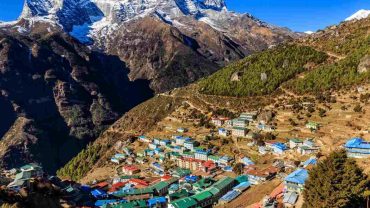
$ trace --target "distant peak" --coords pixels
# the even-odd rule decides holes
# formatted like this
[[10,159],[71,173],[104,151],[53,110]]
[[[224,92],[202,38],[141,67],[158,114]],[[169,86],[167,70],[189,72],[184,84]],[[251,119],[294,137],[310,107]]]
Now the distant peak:
[[370,15],[370,10],[369,10],[362,9],[358,11],[349,17],[345,19],[345,21],[358,20],[366,18]]

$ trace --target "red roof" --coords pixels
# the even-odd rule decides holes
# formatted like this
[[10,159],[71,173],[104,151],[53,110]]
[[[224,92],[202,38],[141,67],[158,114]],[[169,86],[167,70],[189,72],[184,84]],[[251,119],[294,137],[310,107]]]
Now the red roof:
[[134,178],[133,178],[129,180],[131,183],[138,185],[144,186],[148,186],[149,184],[145,181],[140,179]]
[[113,184],[111,188],[110,187],[109,192],[114,192],[121,188],[125,186],[128,182],[119,182],[114,184]]
[[213,161],[209,160],[210,161],[207,161],[202,164],[204,167],[211,168],[215,167],[215,163]]
[[106,181],[102,182],[101,182],[93,186],[93,187],[102,188],[103,188],[109,185],[108,182],[104,182]]
[[170,179],[173,177],[169,175],[165,175],[161,177],[161,181],[165,181]]
[[127,171],[135,171],[140,169],[135,166],[123,166],[122,168]]

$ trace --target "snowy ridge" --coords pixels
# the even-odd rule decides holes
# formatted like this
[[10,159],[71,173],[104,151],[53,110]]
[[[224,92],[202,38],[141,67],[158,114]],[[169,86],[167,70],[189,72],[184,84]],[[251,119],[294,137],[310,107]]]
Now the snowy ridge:
[[267,24],[259,20],[248,14],[239,14],[228,11],[224,0],[26,0],[21,17],[20,18],[26,19],[32,21],[41,21],[54,22],[54,25],[59,25],[72,36],[76,38],[81,42],[87,44],[92,43],[97,39],[104,39],[111,33],[121,25],[129,21],[148,16],[153,16],[168,24],[178,27],[187,27],[187,23],[183,21],[183,17],[189,17],[207,24],[216,30],[223,32],[228,30],[233,26],[229,23],[236,18],[250,18],[260,25],[274,29],[275,27]]
[[345,21],[358,20],[363,19],[369,17],[370,13],[370,10],[366,10],[362,9],[363,10],[360,10],[355,13],[349,17],[345,19]]

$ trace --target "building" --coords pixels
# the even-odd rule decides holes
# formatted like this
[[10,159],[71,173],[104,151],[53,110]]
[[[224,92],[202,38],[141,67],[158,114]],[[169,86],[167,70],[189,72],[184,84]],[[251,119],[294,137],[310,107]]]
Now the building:
[[234,159],[230,157],[225,155],[225,156],[220,157],[219,162],[220,165],[222,166],[226,166],[230,165],[230,164]]
[[305,168],[309,166],[312,166],[317,164],[317,159],[314,157],[312,157],[310,158],[303,163],[303,167]]
[[275,131],[275,127],[270,125],[262,124],[264,123],[260,123],[257,125],[257,129],[262,130],[260,131],[270,132]]
[[197,150],[194,154],[195,159],[204,160],[202,161],[207,161],[208,159],[208,155],[210,155],[209,151],[199,150]]
[[240,116],[240,118],[243,118],[249,121],[250,122],[252,122],[256,120],[258,113],[257,111],[253,111],[255,112],[250,112],[242,113]]
[[233,122],[233,126],[236,127],[243,127],[243,128],[247,126],[248,126],[249,123],[247,119],[243,118],[236,118],[238,119],[234,119]]
[[184,133],[188,131],[188,129],[184,128],[178,128],[177,131],[179,133]]
[[213,161],[207,161],[202,163],[202,167],[201,167],[203,172],[210,174],[212,174],[216,172],[218,167],[217,166]]
[[292,139],[290,139],[289,142],[289,148],[291,149],[295,149],[293,148],[299,147],[303,145],[303,141],[302,139],[294,138]]
[[232,136],[237,137],[246,137],[247,133],[248,133],[248,129],[244,127],[233,127],[232,130]]
[[308,171],[304,169],[297,169],[286,177],[284,181],[285,186],[285,190],[287,190],[287,192],[296,192],[300,193],[304,188],[305,181],[307,180],[308,176]]
[[346,150],[348,157],[359,158],[365,158],[370,157],[370,142],[367,142],[365,141],[361,138],[353,138],[346,142],[346,143],[344,146]]
[[272,179],[275,177],[278,171],[278,168],[272,166],[264,169],[260,169],[254,166],[249,166],[245,169],[245,173],[248,177],[249,182],[254,185],[256,185]]
[[209,155],[208,158],[209,161],[212,161],[217,164],[219,163],[220,157],[216,155]]
[[149,149],[152,149],[153,150],[159,147],[159,145],[153,143],[149,143],[149,146],[148,144]]
[[181,158],[183,159],[179,159],[176,161],[179,168],[188,169],[192,171],[194,171],[201,170],[203,161],[201,160],[189,158]]
[[138,137],[139,141],[147,143],[150,143],[151,142],[150,138],[149,138],[145,136],[140,136]]
[[182,157],[187,158],[195,159],[195,156],[193,152],[185,151],[187,152],[183,152],[182,155],[181,153]]
[[296,203],[298,199],[298,195],[299,196],[296,192],[287,192],[286,194],[285,192],[283,199],[284,207],[294,207],[294,206]]
[[35,163],[31,163],[26,165],[25,165],[20,168],[21,171],[24,172],[29,172],[32,178],[33,177],[42,177],[44,172],[43,171],[42,167]]
[[226,129],[222,128],[219,128],[218,130],[218,134],[221,136],[225,137],[230,136],[230,131]]
[[275,143],[274,143],[271,148],[275,154],[280,155],[284,154],[284,152],[288,149],[285,144],[281,143],[277,143],[279,142]]
[[315,143],[312,139],[306,139],[300,147],[299,146],[297,151],[301,154],[304,155],[309,154],[313,154],[318,152],[320,148]]
[[122,169],[123,174],[132,175],[136,174],[140,172],[140,169],[135,166],[131,165],[126,165],[128,166],[123,166]]
[[314,122],[309,122],[306,124],[306,128],[312,130],[310,131],[315,131],[319,129],[320,125],[318,123]]
[[161,140],[159,143],[159,145],[164,146],[172,144],[171,143],[171,141],[167,139],[163,139],[165,140]]
[[187,141],[185,141],[183,146],[187,149],[192,150],[190,151],[194,151],[194,148],[200,145],[199,144],[199,143],[195,141],[189,140]]
[[243,165],[247,166],[252,165],[254,165],[254,162],[249,159],[250,158],[245,157],[240,160],[240,161]]
[[219,127],[224,125],[226,122],[230,120],[231,119],[226,117],[222,117],[216,118],[218,117],[214,117],[210,119],[212,120],[211,121],[214,125]]

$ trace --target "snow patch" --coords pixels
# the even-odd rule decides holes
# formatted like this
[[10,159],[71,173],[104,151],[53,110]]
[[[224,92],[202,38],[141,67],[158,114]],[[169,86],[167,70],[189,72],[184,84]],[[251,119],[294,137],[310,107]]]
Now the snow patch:
[[370,10],[366,10],[362,9],[358,11],[349,17],[345,19],[345,21],[358,20],[363,19],[369,17],[370,13]]

